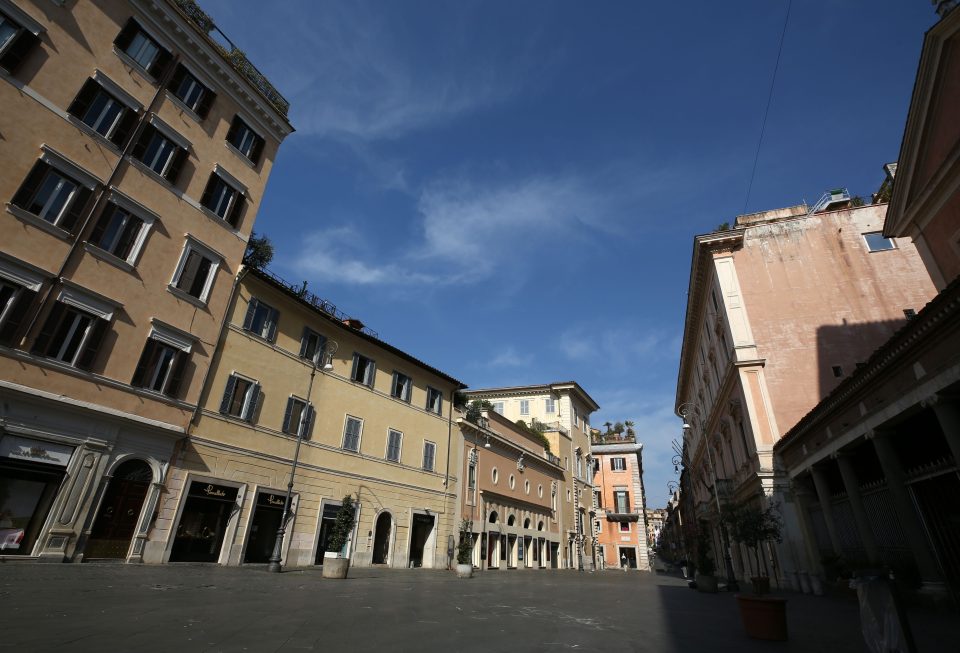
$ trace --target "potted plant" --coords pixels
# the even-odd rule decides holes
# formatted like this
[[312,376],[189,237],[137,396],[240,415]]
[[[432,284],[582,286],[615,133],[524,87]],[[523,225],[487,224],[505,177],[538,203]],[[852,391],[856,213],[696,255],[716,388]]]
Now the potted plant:
[[744,544],[753,553],[757,576],[751,578],[753,587],[753,595],[736,595],[744,628],[749,636],[758,639],[783,641],[787,639],[786,608],[786,600],[781,598],[766,596],[769,591],[769,577],[761,566],[760,547],[768,541],[782,542],[781,534],[782,524],[778,508],[774,503],[764,509],[759,503],[745,503],[726,510],[726,518],[732,538]]
[[460,578],[470,578],[473,574],[473,568],[471,558],[472,554],[471,527],[471,520],[464,519],[461,524],[460,529],[460,536],[456,558],[457,562],[456,569],[457,576]]
[[322,575],[325,578],[343,579],[347,577],[349,566],[349,558],[344,558],[342,554],[355,522],[355,509],[352,497],[348,495],[343,498],[330,533],[325,554]]
[[718,590],[718,582],[715,573],[715,564],[710,554],[710,539],[708,531],[709,526],[705,523],[701,523],[697,540],[697,551],[695,582],[698,591],[708,593],[716,593]]

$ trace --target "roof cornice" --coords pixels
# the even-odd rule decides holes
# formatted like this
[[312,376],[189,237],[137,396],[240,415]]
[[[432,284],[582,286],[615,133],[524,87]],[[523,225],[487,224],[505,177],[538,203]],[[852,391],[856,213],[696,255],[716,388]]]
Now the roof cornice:
[[728,231],[716,232],[695,236],[688,289],[688,300],[686,310],[676,395],[676,407],[684,403],[692,371],[691,367],[695,358],[693,354],[702,326],[703,307],[706,296],[706,283],[712,272],[713,253],[733,250],[742,246],[745,231],[747,227],[740,227]]

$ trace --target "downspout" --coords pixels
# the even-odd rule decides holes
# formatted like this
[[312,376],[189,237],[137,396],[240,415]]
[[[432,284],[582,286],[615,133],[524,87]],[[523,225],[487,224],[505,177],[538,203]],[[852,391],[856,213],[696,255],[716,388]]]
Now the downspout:
[[143,112],[109,176],[96,196],[95,200],[87,211],[84,219],[69,249],[52,281],[47,288],[38,304],[20,341],[21,347],[29,338],[30,333],[34,330],[37,321],[54,290],[81,243],[84,242],[83,235],[89,227],[93,217],[102,205],[103,200],[119,173],[121,167],[134,144],[138,141],[144,126],[153,112],[160,106],[158,101],[163,95],[167,85],[175,70],[180,58],[178,54],[174,54],[163,77],[157,80],[157,91],[149,104]]

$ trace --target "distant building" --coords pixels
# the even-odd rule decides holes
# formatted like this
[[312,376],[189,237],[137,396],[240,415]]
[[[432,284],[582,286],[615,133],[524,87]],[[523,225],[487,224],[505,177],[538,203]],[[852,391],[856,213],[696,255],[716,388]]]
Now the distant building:
[[[726,552],[718,519],[718,503],[779,503],[790,528],[798,518],[784,476],[774,467],[773,446],[809,410],[852,375],[879,345],[900,329],[936,294],[916,247],[906,238],[886,238],[882,232],[886,205],[855,206],[845,190],[829,192],[812,208],[804,205],[739,216],[732,229],[695,237],[675,410],[686,421],[684,452],[690,491],[683,496],[694,512],[683,516],[688,525],[704,523],[713,535],[715,558],[722,572]],[[798,554],[804,543],[788,537],[777,554],[771,548],[764,566],[784,583],[806,564]],[[742,579],[757,574],[741,545],[731,545],[734,572]]]
[[557,458],[565,473],[564,485],[560,489],[557,510],[564,545],[561,549],[561,568],[595,569],[597,552],[591,528],[593,507],[592,500],[590,449],[590,415],[600,407],[578,383],[570,381],[546,384],[471,390],[464,392],[469,400],[487,400],[493,405],[493,409],[512,422],[522,420],[528,424],[535,420],[543,427],[551,446],[551,451]]
[[200,398],[232,290],[279,145],[293,130],[287,119],[288,103],[243,55],[223,40],[211,21],[190,3],[165,0],[54,2],[38,0],[1,0],[0,7],[0,228],[0,510],[4,524],[0,555],[69,562],[95,558],[143,561],[174,450],[181,444]]
[[557,568],[561,566],[561,553],[566,541],[560,523],[562,513],[558,510],[566,477],[558,458],[545,450],[541,439],[492,410],[479,412],[473,422],[464,417],[457,420],[464,449],[461,458],[464,464],[458,472],[463,481],[459,507],[462,520],[469,520],[473,545],[472,562],[478,569]]
[[647,527],[647,536],[648,546],[652,551],[659,543],[666,517],[666,509],[652,509],[648,508],[646,511]]
[[451,454],[453,395],[463,384],[381,340],[358,321],[339,314],[333,306],[261,270],[243,269],[227,312],[227,321],[189,439],[173,463],[151,535],[151,562],[216,562],[229,565],[269,562],[279,526],[298,436],[303,434],[292,491],[292,515],[284,540],[283,564],[300,567],[323,564],[331,526],[344,496],[350,494],[356,505],[356,526],[342,552],[357,566],[446,568],[450,562],[456,526],[458,472]]
[[599,566],[606,569],[622,567],[645,570],[650,570],[650,548],[648,542],[648,528],[646,502],[643,482],[642,445],[631,438],[625,438],[615,442],[593,444],[590,449],[593,456],[593,487],[596,512],[594,527],[597,539]]
[[[926,33],[883,232],[900,246],[908,237],[914,242],[939,293],[906,322],[781,439],[774,450],[791,483],[800,511],[794,537],[804,544],[796,552],[804,568],[830,581],[860,565],[893,566],[901,583],[936,596],[960,593],[960,515],[958,511],[960,448],[960,170],[956,161],[960,145],[960,95],[960,13],[953,2],[940,2],[938,9],[944,17]],[[884,269],[883,291],[903,280],[896,268]]]

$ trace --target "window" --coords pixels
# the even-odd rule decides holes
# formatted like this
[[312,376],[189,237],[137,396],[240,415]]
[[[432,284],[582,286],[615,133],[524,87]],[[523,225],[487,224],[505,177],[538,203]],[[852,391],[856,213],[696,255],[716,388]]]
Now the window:
[[555,398],[545,398],[545,412],[549,414],[554,414],[556,409],[555,402]]
[[255,133],[239,116],[235,116],[228,132],[226,140],[244,156],[248,158],[255,166],[258,163],[263,149],[264,139]]
[[274,342],[279,315],[278,310],[266,304],[255,298],[251,298],[248,303],[248,306],[243,326],[243,329],[269,341]]
[[619,522],[619,532],[624,533],[629,533],[631,529],[630,523],[628,522]]
[[572,500],[572,495],[571,490],[567,489],[566,494],[566,498],[567,502],[571,502]]
[[71,288],[64,287],[50,311],[42,329],[34,344],[33,352],[85,370],[92,369],[97,354],[113,315],[114,308],[103,301]]
[[538,487],[538,497],[542,498],[543,496],[543,488],[542,484],[539,484]]
[[504,413],[504,402],[493,402],[492,404],[494,412],[503,415]]
[[427,395],[426,410],[433,413],[440,415],[442,414],[442,400],[443,396],[441,391],[431,387],[427,387]]
[[288,400],[284,415],[282,427],[282,432],[293,435],[302,436],[305,440],[309,437],[314,415],[314,410],[306,401],[291,395]]
[[168,88],[174,96],[201,119],[206,118],[215,96],[212,90],[202,83],[181,64],[178,64],[168,84]]
[[9,345],[14,344],[21,324],[36,295],[42,287],[44,276],[0,257],[0,344]]
[[155,324],[137,364],[131,384],[140,387],[172,397],[177,397],[192,345],[192,340],[170,329]]
[[476,480],[477,476],[476,469],[476,465],[470,464],[468,468],[468,489],[472,490],[476,488]]
[[170,52],[160,46],[158,42],[146,33],[132,17],[126,24],[114,41],[114,45],[151,76],[156,79],[161,78],[172,57]]
[[842,366],[836,365],[831,367],[832,371],[834,377],[839,378],[843,376],[843,371]]
[[520,400],[520,412],[521,416],[529,416],[530,404],[529,400]]
[[12,204],[45,221],[69,232],[78,226],[79,219],[89,201],[94,184],[87,185],[69,173],[63,172],[46,161],[42,160],[36,163],[12,200]]
[[109,140],[119,148],[123,147],[136,124],[138,113],[136,108],[118,98],[118,93],[109,91],[95,79],[88,79],[68,108],[68,112],[94,131]]
[[515,477],[512,473],[511,475],[510,473],[508,481],[510,489],[514,489],[515,487]]
[[[32,49],[39,43],[39,34],[43,27],[37,24],[27,15],[19,11],[16,7],[12,5],[12,10],[17,11],[18,16],[12,16],[0,10],[0,66],[10,74],[13,74]],[[11,6],[5,2],[4,6]]]
[[387,444],[386,459],[390,461],[396,462],[400,461],[402,441],[402,433],[393,429],[388,429],[388,439]]
[[892,239],[885,238],[881,232],[871,232],[863,234],[865,241],[870,252],[882,251],[895,249],[896,245]]
[[630,512],[629,495],[628,491],[625,489],[619,489],[615,488],[614,495],[615,511],[622,514]]
[[254,418],[260,394],[260,385],[254,381],[232,373],[227,382],[219,413],[252,422]]
[[910,319],[914,318],[916,316],[916,312],[915,309],[909,308],[907,309],[903,309],[903,313],[905,317],[905,318]]
[[576,474],[578,478],[583,478],[583,458],[578,454],[576,457]]
[[239,223],[244,204],[243,193],[221,176],[220,172],[216,171],[211,174],[200,200],[200,204],[235,228]]
[[184,163],[188,157],[188,144],[179,137],[175,137],[171,131],[158,128],[154,123],[145,126],[131,153],[133,157],[141,162],[154,172],[163,177],[172,184],[176,183]]
[[316,364],[319,364],[326,346],[327,338],[306,326],[303,331],[301,340],[300,357],[311,361]]
[[436,444],[429,441],[424,441],[422,468],[427,471],[433,471],[435,463]]
[[89,240],[90,244],[132,265],[135,263],[153,220],[151,216],[144,220],[128,208],[129,202],[122,206],[118,197],[114,196],[107,204],[92,232]]
[[602,493],[598,490],[594,490],[594,503],[597,508],[602,508]]
[[353,360],[353,365],[351,375],[351,380],[358,383],[360,383],[373,388],[376,370],[376,365],[374,361],[358,353],[354,353]]
[[411,398],[412,381],[410,377],[394,370],[391,391],[391,396],[402,400],[409,403]]
[[529,480],[525,480],[524,487],[526,495],[530,493],[531,485]]
[[499,475],[497,467],[493,467],[491,473],[491,475],[492,481],[494,485],[498,484]]
[[626,459],[623,457],[611,457],[611,470],[616,471],[626,471]]
[[207,301],[219,263],[219,257],[212,252],[195,241],[190,239],[185,247],[171,283],[172,287],[203,302]]
[[350,451],[359,452],[362,429],[362,420],[348,415],[346,418],[344,432],[342,448]]

